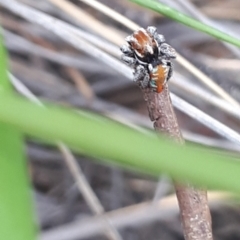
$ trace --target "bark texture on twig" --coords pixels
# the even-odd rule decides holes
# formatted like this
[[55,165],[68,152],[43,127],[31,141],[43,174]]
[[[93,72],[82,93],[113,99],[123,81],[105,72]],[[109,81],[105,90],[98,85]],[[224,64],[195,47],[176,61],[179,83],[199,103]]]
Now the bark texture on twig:
[[172,105],[169,92],[167,85],[166,85],[161,93],[157,93],[152,90],[153,89],[148,88],[142,89],[144,99],[147,103],[148,113],[149,111],[149,116],[154,125],[155,130],[166,135],[175,141],[179,143],[183,143],[184,141],[180,130],[178,124]]
[[[176,193],[180,209],[181,218],[185,240],[209,240],[213,239],[212,233],[211,218],[210,212],[207,201],[207,192],[204,190],[200,190],[193,187],[189,185],[183,185],[176,183],[175,184]],[[167,85],[166,85],[161,93],[157,93],[148,88],[142,90],[144,98],[147,103],[149,114],[151,121],[153,121],[155,130],[166,135],[175,141],[180,144],[184,144],[184,143],[172,105],[169,92]]]

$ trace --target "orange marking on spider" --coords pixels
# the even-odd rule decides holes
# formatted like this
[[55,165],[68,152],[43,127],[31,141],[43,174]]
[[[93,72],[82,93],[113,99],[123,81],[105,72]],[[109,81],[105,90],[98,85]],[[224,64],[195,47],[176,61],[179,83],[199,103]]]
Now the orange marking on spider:
[[158,94],[159,93],[163,90],[165,82],[167,81],[168,69],[166,66],[161,65],[157,65],[155,68],[154,67],[150,73],[150,77],[151,81],[150,85],[156,88],[155,90]]

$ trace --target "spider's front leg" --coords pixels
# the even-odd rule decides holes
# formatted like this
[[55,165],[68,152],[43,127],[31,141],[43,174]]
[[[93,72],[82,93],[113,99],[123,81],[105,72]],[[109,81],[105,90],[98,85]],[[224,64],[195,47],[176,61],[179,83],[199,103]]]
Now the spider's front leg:
[[168,44],[166,43],[162,43],[164,44],[161,44],[159,48],[160,54],[164,57],[168,59],[172,59],[171,58],[173,59],[177,57],[177,55],[175,49]]
[[167,65],[169,68],[167,79],[166,78],[167,81],[172,77],[173,73],[173,65],[171,61],[168,61]]
[[136,65],[137,62],[134,56],[134,52],[128,45],[124,45],[119,49],[121,50],[123,54],[121,56],[121,60],[125,62],[128,65],[132,67]]
[[135,66],[137,62],[135,58],[134,57],[130,57],[124,54],[121,55],[121,60],[127,64],[128,66],[133,67]]
[[138,83],[138,85],[142,88],[147,88],[149,85],[150,78],[149,74],[147,70],[144,66],[140,65],[138,65],[135,69],[134,74],[134,78],[133,80]]
[[159,45],[160,45],[165,42],[165,39],[163,35],[157,33],[157,28],[153,26],[149,26],[147,29],[148,33],[149,31],[150,36],[151,36],[156,40]]
[[123,47],[120,48],[121,51],[124,55],[133,57],[134,55],[134,51],[130,48],[131,47],[125,44],[121,46]]

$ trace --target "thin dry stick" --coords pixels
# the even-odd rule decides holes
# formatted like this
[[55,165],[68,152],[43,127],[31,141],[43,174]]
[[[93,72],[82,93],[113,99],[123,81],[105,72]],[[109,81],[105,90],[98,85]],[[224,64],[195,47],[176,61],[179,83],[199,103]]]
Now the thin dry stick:
[[[211,217],[209,209],[207,202],[207,192],[204,190],[199,190],[189,185],[188,186],[175,183],[176,194],[178,199],[183,227],[184,235],[186,240],[201,240],[212,239]],[[170,97],[169,92],[167,85],[166,85],[161,93],[157,93],[148,88],[142,90],[144,98],[147,104],[148,109],[150,118],[154,125],[155,130],[166,135],[175,141],[180,144],[184,144],[184,142],[173,108]]]
[[[140,228],[147,224],[148,225],[153,223],[157,221],[168,221],[175,217],[178,212],[178,208],[177,203],[175,196],[171,195],[164,198],[157,202],[153,206],[152,202],[144,202],[119,209],[109,212],[105,213],[104,216],[111,220],[112,223],[115,228],[123,229],[124,227],[133,228]],[[90,217],[92,218],[87,218],[83,221],[82,219],[73,221],[57,227],[47,230],[43,231],[40,237],[40,240],[68,240],[85,239],[99,235],[102,231],[104,227],[101,223],[98,217]],[[209,200],[215,207],[217,203],[218,204],[225,203],[234,197],[234,196],[228,193],[220,192],[210,192],[209,196]]]
[[69,14],[85,26],[91,26],[91,29],[95,32],[99,34],[101,36],[104,32],[104,37],[110,41],[111,41],[119,45],[123,43],[123,37],[117,31],[106,26],[86,12],[87,11],[82,10],[75,5],[68,1],[64,0],[47,0],[49,1],[57,6],[65,12]]
[[68,74],[74,82],[75,83],[78,90],[84,97],[87,101],[88,99],[89,103],[91,103],[95,96],[93,89],[91,87],[88,82],[85,78],[77,69],[69,67],[65,67],[65,69]]
[[116,20],[116,21],[124,23],[123,25],[127,26],[132,29],[138,29],[139,27],[138,25],[129,19],[115,11],[102,3],[98,1],[94,0],[88,1],[90,0],[78,0],[85,3],[92,7],[108,16],[112,19]]
[[64,144],[60,143],[61,144],[58,144],[59,148],[64,156],[65,161],[70,171],[76,182],[77,186],[81,192],[82,192],[86,202],[88,203],[91,209],[95,214],[96,215],[101,217],[101,221],[104,223],[105,229],[105,233],[110,239],[115,240],[122,240],[122,238],[109,219],[103,215],[105,211],[103,207],[92,189],[85,177],[79,165],[78,165],[76,160],[70,151]]

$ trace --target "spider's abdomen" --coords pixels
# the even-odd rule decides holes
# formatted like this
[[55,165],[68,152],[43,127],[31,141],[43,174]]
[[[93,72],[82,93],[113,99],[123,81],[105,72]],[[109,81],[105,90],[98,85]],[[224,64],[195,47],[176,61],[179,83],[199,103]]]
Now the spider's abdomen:
[[153,81],[157,87],[156,90],[157,93],[160,93],[163,89],[165,82],[166,84],[169,69],[168,68],[167,66],[163,65],[157,65],[157,66],[153,68],[153,69],[150,73],[150,77],[151,81]]

